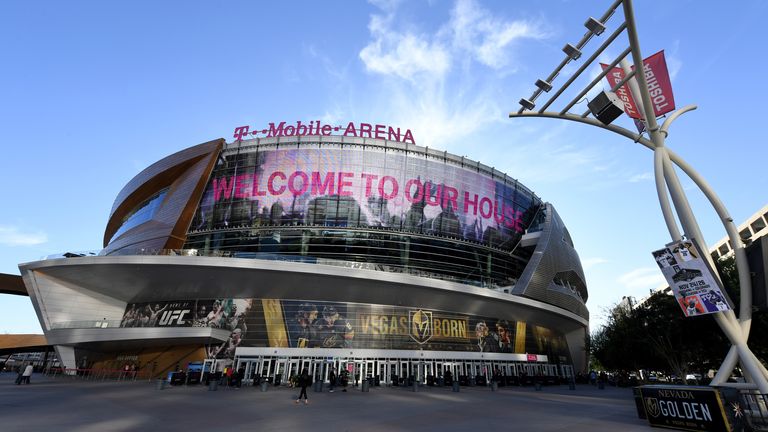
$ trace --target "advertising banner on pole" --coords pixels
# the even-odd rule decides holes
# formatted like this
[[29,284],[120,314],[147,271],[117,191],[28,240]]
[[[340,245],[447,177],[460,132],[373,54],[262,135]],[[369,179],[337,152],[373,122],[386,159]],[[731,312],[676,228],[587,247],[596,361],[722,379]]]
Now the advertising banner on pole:
[[678,303],[687,317],[695,315],[707,314],[730,310],[732,309],[712,272],[694,243],[689,240],[670,243],[666,248],[652,252],[654,257],[673,293]]
[[[648,89],[656,118],[676,109],[670,79],[663,50],[644,60],[645,77],[648,85]],[[628,85],[626,83],[620,87],[616,91],[617,96],[624,102],[626,114],[632,118],[641,121],[643,117],[632,95]],[[606,76],[610,86],[614,86],[624,79],[625,75],[623,68],[613,68]],[[607,69],[608,65],[600,63],[603,70]]]

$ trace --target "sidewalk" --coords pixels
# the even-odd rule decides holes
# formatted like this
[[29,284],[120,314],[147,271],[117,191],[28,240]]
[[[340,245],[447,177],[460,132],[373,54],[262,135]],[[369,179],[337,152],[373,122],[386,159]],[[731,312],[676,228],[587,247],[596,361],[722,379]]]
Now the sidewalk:
[[31,385],[13,385],[14,375],[5,373],[0,376],[0,429],[4,431],[27,431],[48,428],[58,431],[122,431],[145,430],[181,431],[253,430],[264,431],[420,431],[523,430],[527,431],[620,431],[625,432],[651,430],[646,421],[637,418],[631,389],[607,387],[604,391],[588,385],[580,385],[572,392],[567,386],[545,387],[540,392],[528,387],[502,387],[496,393],[485,387],[462,387],[460,393],[452,393],[450,387],[423,387],[416,393],[400,387],[373,387],[367,394],[356,390],[316,393],[309,389],[310,405],[293,404],[299,391],[285,387],[273,388],[263,393],[253,387],[209,391],[203,386],[177,387],[157,391],[153,382],[84,382],[61,379],[50,380],[34,374]]

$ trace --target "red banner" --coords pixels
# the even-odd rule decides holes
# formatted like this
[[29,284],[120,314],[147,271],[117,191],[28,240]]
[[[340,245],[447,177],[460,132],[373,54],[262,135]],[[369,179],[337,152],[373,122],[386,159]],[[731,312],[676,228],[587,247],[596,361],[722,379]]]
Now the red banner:
[[[655,116],[658,117],[674,110],[675,106],[670,77],[668,72],[663,50],[644,60],[645,77],[648,85],[648,89],[654,109]],[[626,83],[616,90],[616,94],[625,103],[625,111],[632,119],[642,119],[642,115],[630,92],[629,86]],[[606,76],[611,88],[626,76],[622,68],[613,68]],[[601,66],[604,70],[609,66],[601,63]]]

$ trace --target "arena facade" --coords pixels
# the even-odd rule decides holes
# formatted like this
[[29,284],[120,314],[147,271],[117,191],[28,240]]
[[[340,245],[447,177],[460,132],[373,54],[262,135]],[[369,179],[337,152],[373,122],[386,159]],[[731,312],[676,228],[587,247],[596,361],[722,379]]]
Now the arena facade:
[[327,379],[330,369],[386,381],[407,378],[423,382],[448,374],[487,380],[494,371],[509,376],[547,376],[565,378],[586,369],[585,339],[588,333],[587,289],[581,264],[565,225],[553,207],[516,180],[480,162],[413,144],[413,135],[407,131],[410,143],[377,138],[369,124],[368,135],[333,132],[317,122],[315,135],[286,134],[252,138],[246,126],[237,129],[234,143],[219,139],[185,149],[156,162],[134,177],[118,194],[106,225],[101,252],[67,254],[20,265],[22,276],[47,339],[66,368],[123,367],[124,363],[153,374],[164,373],[170,364],[202,363],[207,371],[233,366],[282,382],[306,366],[315,377]]

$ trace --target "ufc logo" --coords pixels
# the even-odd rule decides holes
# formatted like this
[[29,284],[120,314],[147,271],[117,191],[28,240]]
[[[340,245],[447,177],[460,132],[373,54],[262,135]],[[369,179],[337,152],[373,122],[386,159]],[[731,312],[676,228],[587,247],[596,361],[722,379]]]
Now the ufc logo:
[[181,325],[185,324],[183,317],[191,311],[188,308],[183,310],[179,310],[165,311],[161,317],[159,324],[160,326],[173,325],[175,320],[175,325]]

